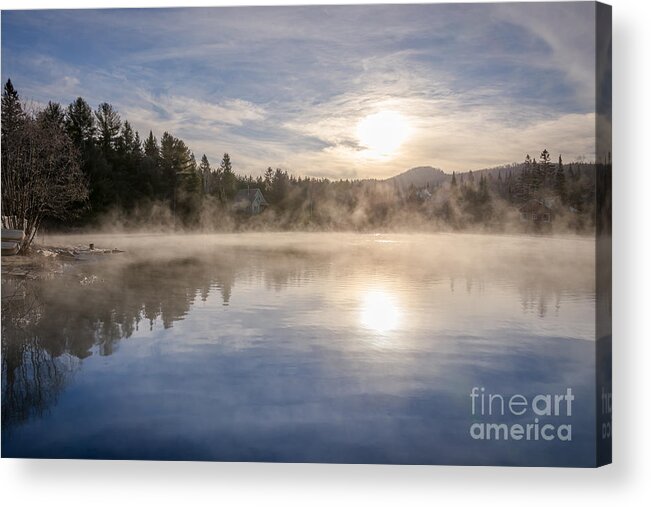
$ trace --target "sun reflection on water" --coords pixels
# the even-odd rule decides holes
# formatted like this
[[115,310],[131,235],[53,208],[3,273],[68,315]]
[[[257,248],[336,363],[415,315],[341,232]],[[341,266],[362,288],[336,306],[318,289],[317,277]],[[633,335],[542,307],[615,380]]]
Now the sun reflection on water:
[[400,323],[401,313],[399,306],[395,297],[383,290],[376,289],[363,292],[360,318],[362,326],[368,329],[383,333],[395,330]]

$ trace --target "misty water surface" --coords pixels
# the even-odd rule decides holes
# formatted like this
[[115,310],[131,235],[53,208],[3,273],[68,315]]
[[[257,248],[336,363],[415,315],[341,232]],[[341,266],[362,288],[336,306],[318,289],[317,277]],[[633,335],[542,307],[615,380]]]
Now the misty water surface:
[[[465,235],[266,234],[195,236],[99,236],[48,238],[49,242],[84,243],[123,248],[128,252],[98,261],[67,264],[63,273],[48,280],[19,282],[3,278],[2,456],[139,459],[306,461],[394,463],[589,465],[594,461],[593,401],[595,312],[594,239]],[[489,442],[470,439],[470,391],[475,385],[503,395],[564,392],[570,386],[576,395],[572,442]]]

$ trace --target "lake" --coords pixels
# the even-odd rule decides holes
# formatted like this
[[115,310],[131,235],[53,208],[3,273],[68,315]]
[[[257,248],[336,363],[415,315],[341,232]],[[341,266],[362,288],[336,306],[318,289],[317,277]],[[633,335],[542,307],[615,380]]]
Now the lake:
[[[45,280],[2,279],[2,457],[381,463],[591,466],[594,462],[595,368],[595,242],[593,238],[439,234],[252,233],[217,235],[95,235],[46,238],[49,243],[98,245],[126,250],[97,261],[66,263],[61,272]],[[548,421],[572,426],[571,439],[475,439],[470,432],[474,422],[533,423],[534,414],[471,413],[474,386],[507,398],[517,393],[529,400],[539,394],[564,394],[570,388],[574,397],[572,414],[561,414]],[[499,413],[500,399],[491,406]]]

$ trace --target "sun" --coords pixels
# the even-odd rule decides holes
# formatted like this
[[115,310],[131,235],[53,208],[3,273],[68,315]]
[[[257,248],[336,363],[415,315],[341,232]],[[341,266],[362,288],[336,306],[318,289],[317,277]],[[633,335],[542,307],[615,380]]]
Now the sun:
[[369,155],[380,157],[387,157],[393,155],[407,139],[410,133],[410,128],[409,123],[405,117],[398,112],[390,110],[385,110],[364,117],[357,125],[357,135],[359,142],[366,150]]

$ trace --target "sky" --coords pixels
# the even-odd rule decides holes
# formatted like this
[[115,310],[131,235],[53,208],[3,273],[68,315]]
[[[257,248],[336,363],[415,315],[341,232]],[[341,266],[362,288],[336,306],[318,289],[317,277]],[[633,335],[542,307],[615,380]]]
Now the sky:
[[95,109],[100,102],[108,102],[145,137],[151,129],[159,139],[164,130],[183,139],[199,159],[205,152],[212,165],[218,165],[224,151],[229,153],[237,173],[259,175],[268,167],[281,167],[296,175],[335,178],[386,178],[416,166],[431,165],[447,172],[479,169],[523,160],[527,153],[536,156],[545,148],[567,161],[595,157],[595,15],[593,2],[522,4],[464,4],[219,8],[2,11],[2,80],[11,79],[23,99],[37,106],[52,100],[66,105],[82,95]]

